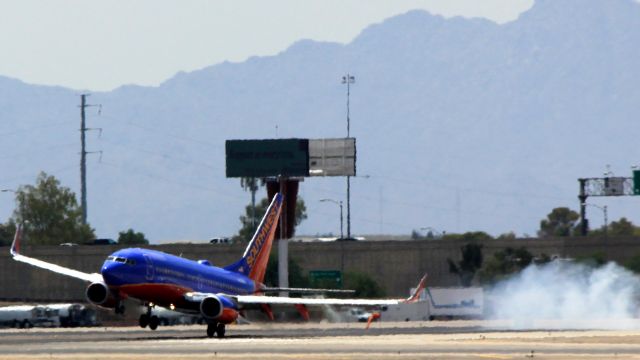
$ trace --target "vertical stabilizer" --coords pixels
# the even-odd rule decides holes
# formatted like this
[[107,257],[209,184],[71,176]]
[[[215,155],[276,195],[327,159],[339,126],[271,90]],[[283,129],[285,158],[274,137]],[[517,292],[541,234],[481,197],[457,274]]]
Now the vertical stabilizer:
[[283,201],[282,195],[277,193],[274,197],[254,235],[247,247],[241,259],[235,263],[224,268],[227,270],[238,272],[247,276],[257,283],[262,283],[265,273],[267,264],[279,218]]

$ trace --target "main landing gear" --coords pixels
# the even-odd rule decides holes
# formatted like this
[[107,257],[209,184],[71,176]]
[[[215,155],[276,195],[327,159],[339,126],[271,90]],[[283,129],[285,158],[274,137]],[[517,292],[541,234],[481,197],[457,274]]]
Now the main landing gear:
[[151,330],[156,330],[160,322],[158,317],[155,315],[151,315],[151,313],[153,306],[147,306],[147,312],[143,314],[141,314],[139,320],[139,324],[141,328],[146,328],[148,325]]
[[213,322],[212,323],[208,323],[207,330],[207,335],[210,339],[211,338],[215,335],[219,338],[223,338],[225,335],[225,324],[221,323]]
[[125,312],[125,307],[123,302],[121,301],[117,301],[114,311],[115,311],[115,314],[123,315]]

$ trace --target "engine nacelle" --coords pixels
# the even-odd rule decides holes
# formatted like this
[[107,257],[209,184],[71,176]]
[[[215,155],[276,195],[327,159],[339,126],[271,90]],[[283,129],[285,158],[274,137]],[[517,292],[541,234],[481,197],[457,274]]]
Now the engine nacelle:
[[200,312],[204,318],[213,320],[219,318],[223,313],[224,307],[221,300],[216,296],[208,296],[201,301],[200,306]]
[[104,283],[97,282],[89,285],[86,290],[85,294],[88,301],[95,305],[97,305],[106,308],[115,308],[117,304],[117,301],[115,297]]
[[[228,324],[236,321],[239,315],[238,311],[230,304],[228,300],[215,295],[210,295],[202,300],[200,303],[200,314],[207,320],[214,320],[219,323]],[[227,302],[227,306],[225,306],[225,299]]]

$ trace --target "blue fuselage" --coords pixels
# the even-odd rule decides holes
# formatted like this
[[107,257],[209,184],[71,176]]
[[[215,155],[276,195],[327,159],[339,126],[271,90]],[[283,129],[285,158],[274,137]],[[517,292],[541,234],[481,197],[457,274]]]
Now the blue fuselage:
[[213,294],[245,295],[254,293],[257,285],[249,278],[239,273],[226,270],[215,266],[186,259],[158,251],[137,248],[121,249],[109,256],[102,266],[101,273],[105,282],[114,293],[123,298],[130,297],[164,306],[172,306],[181,307],[184,303],[184,295],[189,292]]

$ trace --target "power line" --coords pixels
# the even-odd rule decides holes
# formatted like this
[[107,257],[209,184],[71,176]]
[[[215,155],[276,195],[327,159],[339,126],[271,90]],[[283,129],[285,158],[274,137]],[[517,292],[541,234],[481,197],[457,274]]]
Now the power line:
[[0,137],[5,137],[19,134],[28,132],[32,132],[36,130],[45,129],[58,126],[61,125],[65,125],[70,123],[72,121],[63,121],[61,122],[45,124],[28,128],[26,129],[22,129],[0,134]]

